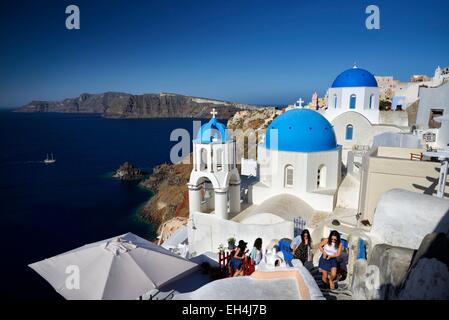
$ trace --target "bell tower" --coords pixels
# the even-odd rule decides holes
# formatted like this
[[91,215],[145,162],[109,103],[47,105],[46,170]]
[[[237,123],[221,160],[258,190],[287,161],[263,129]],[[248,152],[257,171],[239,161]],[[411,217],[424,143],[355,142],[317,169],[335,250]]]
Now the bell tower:
[[217,112],[214,107],[211,113],[212,117],[209,122],[201,126],[196,137],[193,141],[193,167],[188,185],[189,193],[189,213],[191,217],[196,212],[209,212],[222,219],[228,219],[228,213],[240,213],[240,177],[236,165],[236,140],[229,137],[226,126],[216,119]]

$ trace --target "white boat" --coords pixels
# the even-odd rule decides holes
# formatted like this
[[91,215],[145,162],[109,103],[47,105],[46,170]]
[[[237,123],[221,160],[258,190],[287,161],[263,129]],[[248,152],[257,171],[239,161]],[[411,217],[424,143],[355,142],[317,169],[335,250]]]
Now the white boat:
[[51,160],[48,156],[48,155],[47,153],[47,157],[44,161],[45,164],[51,164],[56,162],[56,161],[53,156],[53,154],[51,154]]

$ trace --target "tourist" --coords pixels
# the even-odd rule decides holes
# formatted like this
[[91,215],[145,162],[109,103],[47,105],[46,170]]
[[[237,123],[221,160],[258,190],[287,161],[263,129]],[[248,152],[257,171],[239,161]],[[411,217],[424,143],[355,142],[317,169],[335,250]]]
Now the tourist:
[[274,267],[285,267],[287,266],[283,251],[281,249],[277,244],[274,248],[275,253],[274,262]]
[[304,229],[301,234],[300,236],[301,238],[301,242],[297,245],[295,245],[293,250],[294,256],[295,258],[300,260],[303,264],[303,265],[307,262],[311,262],[313,258],[312,249],[312,242],[311,238],[310,233],[308,229]]
[[272,252],[274,247],[278,245],[279,240],[275,239],[272,239],[268,244],[265,249],[264,255],[268,254]]
[[293,238],[293,239],[290,244],[290,245],[292,252],[295,252],[296,249],[302,241],[302,233]]
[[254,243],[254,246],[250,254],[251,261],[253,265],[258,265],[262,259],[262,240],[261,238],[257,238]]
[[243,275],[243,264],[245,256],[246,251],[247,243],[242,240],[240,240],[233,257],[232,256],[231,263],[231,267],[234,274],[233,276],[239,276]]
[[278,244],[279,250],[282,252],[284,260],[287,265],[292,266],[291,261],[294,258],[291,249],[290,244],[290,240],[286,239],[281,239]]
[[334,289],[334,280],[337,275],[337,259],[341,254],[342,250],[342,246],[340,238],[340,234],[336,231],[332,230],[328,238],[323,240],[320,244],[319,249],[322,254],[319,261],[319,267],[322,274],[322,280],[325,284],[329,283],[330,289]]

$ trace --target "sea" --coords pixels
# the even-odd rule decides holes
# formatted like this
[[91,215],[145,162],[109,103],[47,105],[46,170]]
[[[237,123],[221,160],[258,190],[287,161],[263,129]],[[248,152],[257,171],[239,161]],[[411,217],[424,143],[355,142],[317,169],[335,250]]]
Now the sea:
[[[154,240],[156,235],[153,226],[139,217],[138,211],[152,196],[151,192],[140,187],[137,182],[126,182],[112,178],[112,174],[125,160],[150,173],[156,165],[170,162],[170,149],[178,142],[169,140],[172,130],[180,128],[186,129],[192,135],[193,119],[109,119],[90,114],[40,113],[16,113],[8,110],[0,112],[0,235],[1,239],[0,294],[3,299],[48,300],[58,300],[63,299],[48,283],[27,265],[87,244],[130,232],[149,240]],[[43,164],[48,153],[57,161],[53,164]]]

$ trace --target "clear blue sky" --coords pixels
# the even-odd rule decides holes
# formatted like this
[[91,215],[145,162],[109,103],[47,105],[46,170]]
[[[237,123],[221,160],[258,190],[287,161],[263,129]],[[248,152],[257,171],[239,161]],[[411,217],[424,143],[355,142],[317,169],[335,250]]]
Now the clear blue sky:
[[[164,91],[257,104],[281,104],[293,102],[301,96],[308,100],[314,89],[323,95],[336,76],[355,62],[377,75],[392,75],[404,81],[413,73],[433,74],[436,65],[449,66],[449,0],[417,1],[367,1],[345,0],[340,1],[262,0],[179,0],[126,1],[122,0],[60,1],[11,1],[0,3],[0,107],[15,107],[33,100],[55,100],[76,96],[84,92],[122,91],[138,94]],[[65,7],[70,4],[78,4],[81,12],[81,30],[67,30],[65,26]],[[365,29],[365,8],[370,4],[379,5],[381,13],[381,30],[370,30]]]

